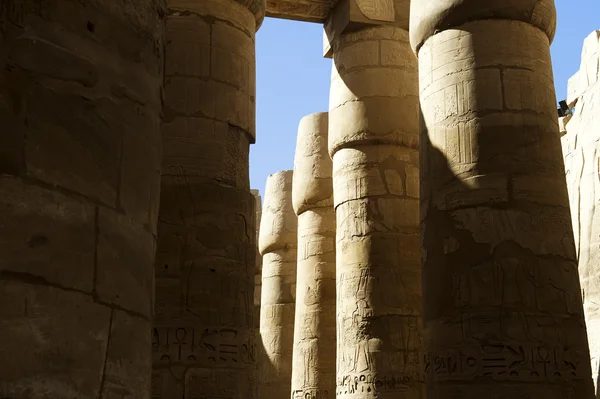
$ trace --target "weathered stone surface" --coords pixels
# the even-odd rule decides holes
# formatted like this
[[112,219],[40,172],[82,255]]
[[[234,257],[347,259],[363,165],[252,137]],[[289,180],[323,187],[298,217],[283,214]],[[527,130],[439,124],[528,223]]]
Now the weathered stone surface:
[[290,398],[291,382],[294,321],[296,290],[297,240],[297,219],[292,206],[292,189],[293,171],[280,171],[268,177],[266,185],[259,239],[259,250],[263,257],[260,332],[262,341],[261,356],[258,367],[258,399],[282,398]]
[[[255,276],[254,278],[254,325],[258,334],[260,334],[259,328],[260,326],[260,305],[262,281],[262,256],[261,256],[257,245],[256,250]],[[260,224],[262,213],[262,201],[259,190],[251,190],[251,193],[255,196],[256,235],[257,244],[260,230]]]
[[334,1],[335,0],[266,0],[266,15],[270,17],[302,21],[311,22],[323,22],[328,15]]
[[394,26],[408,31],[409,21],[409,0],[339,0],[332,3],[335,3],[324,22],[324,34],[323,51],[324,57],[332,58],[332,43],[336,41],[346,32],[360,29],[371,26]]
[[408,31],[393,27],[372,27],[342,34],[333,44],[334,65],[331,84],[329,122],[329,150],[333,160],[333,179],[337,224],[337,398],[368,399],[424,398],[421,323],[421,296],[419,259],[418,117],[418,89],[417,62],[410,49]]
[[205,0],[169,0],[167,27],[167,55],[165,88],[164,159],[155,275],[156,279],[155,323],[153,333],[153,397],[158,399],[212,397],[242,399],[255,398],[255,336],[253,306],[256,252],[255,219],[255,199],[249,189],[248,164],[249,144],[255,141],[255,33],[258,23],[253,7],[261,1]]
[[[600,327],[600,253],[598,224],[600,213],[595,210],[600,208],[600,173],[599,166],[600,132],[600,72],[598,68],[600,60],[600,31],[594,31],[584,42],[581,67],[576,75],[578,80],[577,96],[569,101],[576,107],[573,116],[562,118],[565,131],[562,141],[575,242],[578,253],[580,279],[590,352],[592,375],[598,396],[598,383],[600,363],[600,336],[598,332]],[[571,89],[572,79],[569,83]]]
[[160,129],[165,4],[164,0],[71,2],[62,1],[3,0],[0,4],[0,230],[2,256],[0,260],[0,326],[2,345],[0,352],[6,360],[0,368],[0,397],[37,399],[56,398],[148,398],[150,390],[149,325],[152,314],[152,267],[154,256],[161,150]]
[[482,20],[509,20],[525,22],[540,29],[546,33],[550,41],[553,40],[556,30],[556,10],[554,0],[498,0],[490,1],[468,0],[436,0],[432,1],[422,1],[411,8],[410,19],[411,43],[414,49],[419,49],[427,39],[442,30],[453,29],[471,21]]
[[333,207],[332,163],[328,151],[328,113],[319,113],[306,116],[301,120],[298,132],[294,166],[292,194],[294,209],[298,217],[298,232],[297,297],[295,313],[293,360],[291,395],[292,399],[317,398],[335,398],[336,364],[336,296],[335,275],[336,271],[335,254],[335,211]]
[[590,34],[584,41],[581,59],[580,70],[568,80],[568,91],[567,104],[572,105],[583,96],[585,92],[589,92],[590,88],[596,84],[600,79],[599,74],[600,63],[598,53],[600,53],[600,29]]
[[364,24],[393,24],[408,28],[408,13],[404,11],[408,8],[409,0],[266,0],[266,15],[270,17],[310,22],[325,23],[331,15],[337,13],[340,21],[345,20],[344,25],[355,23]]
[[593,398],[593,393],[585,328],[561,152],[549,47],[550,29],[539,29],[555,25],[552,5],[548,1],[536,2],[547,12],[528,23],[522,21],[524,7],[534,2],[496,2],[502,9],[489,8],[491,14],[505,19],[492,19],[480,13],[491,1],[469,11],[461,5],[469,2],[437,0],[430,2],[413,2],[411,31],[415,34],[430,21],[431,6],[445,16],[445,21],[461,21],[461,25],[442,27],[440,31],[412,42],[418,52],[422,117],[421,138],[421,213],[423,312],[428,396],[440,399],[461,398]]
[[255,353],[255,358],[257,362],[255,370],[255,382],[254,397],[258,397],[259,367],[258,359],[262,359],[264,354],[262,344],[260,337],[260,312],[262,288],[262,257],[258,249],[258,240],[260,228],[260,224],[262,213],[262,201],[259,190],[251,190],[251,192],[255,198],[255,207],[256,245],[256,259],[254,279],[254,326],[256,342]]

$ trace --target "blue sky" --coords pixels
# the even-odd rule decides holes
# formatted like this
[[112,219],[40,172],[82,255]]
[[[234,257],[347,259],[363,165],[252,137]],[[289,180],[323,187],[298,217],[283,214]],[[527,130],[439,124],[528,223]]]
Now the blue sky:
[[[331,60],[322,58],[322,25],[267,18],[257,35],[257,143],[251,146],[250,167],[251,188],[259,189],[263,194],[267,176],[280,170],[292,169],[296,142],[297,127],[301,118],[309,113],[328,111],[329,85],[331,69]],[[558,12],[558,25],[557,34],[551,48],[553,60],[557,97],[563,100],[566,96],[567,81],[579,68],[581,50],[583,39],[595,29],[600,29],[600,0],[555,0]]]

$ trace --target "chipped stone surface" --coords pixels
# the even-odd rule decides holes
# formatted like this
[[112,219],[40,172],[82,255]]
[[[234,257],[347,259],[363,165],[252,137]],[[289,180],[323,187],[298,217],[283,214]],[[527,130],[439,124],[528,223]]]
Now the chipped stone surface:
[[337,275],[337,365],[336,396],[340,399],[389,399],[403,397],[414,399],[424,398],[421,323],[421,289],[419,268],[418,97],[417,62],[410,48],[408,31],[393,27],[372,27],[342,34],[333,44],[333,68],[330,95],[329,128],[329,151],[333,159],[333,180],[337,225],[336,229]]
[[600,31],[595,31],[586,38],[583,47],[580,71],[569,81],[570,103],[575,109],[573,115],[562,119],[565,132],[562,141],[575,241],[578,253],[580,278],[586,324],[590,349],[592,376],[598,393],[598,383],[600,363],[600,336],[598,332],[600,328],[600,245],[598,228],[600,213],[595,210],[600,208],[600,152],[600,80],[599,76],[600,44]]
[[249,188],[249,144],[255,142],[255,40],[260,0],[170,0],[168,10],[165,84],[164,153],[157,251],[155,267],[156,287],[155,322],[153,333],[153,378],[152,397],[156,399],[214,397],[237,399],[254,399],[255,359],[254,285],[256,256],[255,199]]
[[[427,5],[436,7],[447,20],[467,18],[460,27],[447,27],[424,39],[418,53],[422,118],[421,141],[421,231],[423,294],[423,314],[428,397],[440,399],[461,398],[594,398],[584,320],[557,121],[555,96],[549,46],[553,33],[538,28],[553,26],[555,14],[544,14],[544,21],[522,22],[521,5],[500,10],[507,16],[520,15],[512,19],[488,19],[481,16],[481,8],[442,7],[464,1],[437,0],[430,2],[412,2],[413,17],[427,14]],[[414,18],[411,22],[417,25],[424,22]]]
[[292,189],[293,171],[281,171],[269,176],[266,183],[259,238],[259,250],[263,257],[260,332],[262,343],[258,371],[258,397],[262,399],[281,398],[289,398],[291,390],[292,357],[294,333],[294,319],[296,292],[297,238],[297,219],[292,206]]
[[298,236],[297,295],[295,314],[293,359],[291,395],[291,399],[318,398],[335,398],[336,335],[335,236],[335,211],[333,207],[332,163],[328,151],[328,113],[316,113],[304,117],[299,124],[294,166],[292,195],[294,210],[298,216]]
[[164,56],[164,19],[167,4],[162,0],[73,2],[69,1],[7,0],[0,1],[0,210],[1,217],[0,302],[0,328],[3,345],[0,351],[7,360],[0,368],[0,397],[37,399],[56,398],[106,399],[111,398],[148,398],[150,389],[149,324],[152,317],[152,267],[154,257],[161,154],[160,125]]

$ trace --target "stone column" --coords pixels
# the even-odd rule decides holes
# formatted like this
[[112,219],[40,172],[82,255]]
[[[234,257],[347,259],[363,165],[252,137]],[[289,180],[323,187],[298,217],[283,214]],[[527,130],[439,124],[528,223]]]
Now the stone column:
[[335,248],[335,211],[333,207],[332,162],[328,152],[328,113],[315,113],[302,119],[299,126],[295,157],[292,195],[294,209],[298,217],[297,297],[295,315],[292,379],[292,399],[319,398],[335,398],[336,323]]
[[566,134],[561,138],[566,169],[566,175],[576,247],[578,251],[580,279],[590,352],[592,375],[598,397],[598,375],[600,363],[600,212],[596,212],[600,207],[600,101],[600,72],[598,68],[600,60],[600,31],[596,31],[587,37],[584,43],[580,70],[569,81],[569,90],[568,104],[575,109],[574,114],[561,118]]
[[262,201],[259,190],[250,190],[255,197],[255,207],[256,245],[256,259],[254,279],[254,312],[253,316],[255,336],[255,357],[256,361],[255,374],[255,397],[258,397],[258,390],[260,361],[263,357],[263,350],[260,335],[260,311],[262,287],[262,257],[258,249],[258,240],[260,228],[260,224],[262,213]]
[[[423,385],[420,313],[421,308],[419,257],[418,120],[418,83],[416,59],[410,49],[407,24],[400,20],[397,26],[377,26],[345,31],[331,40],[334,64],[331,85],[329,123],[329,151],[333,159],[333,179],[337,229],[337,398],[352,399],[423,398]],[[408,15],[408,5],[395,10]]]
[[120,1],[97,0],[90,6],[83,2],[0,1],[0,229],[0,352],[4,360],[0,366],[0,398],[150,398],[150,339],[153,299],[153,269],[161,158],[160,121],[162,90],[165,4],[159,0],[147,0],[142,4]]
[[168,0],[167,53],[165,88],[164,158],[156,267],[156,310],[153,334],[154,357],[153,394],[157,399],[212,397],[227,397],[231,399],[254,398],[255,355],[255,336],[253,310],[255,259],[255,197],[250,193],[248,160],[249,145],[255,141],[255,34],[264,13],[263,1],[243,0]]
[[262,353],[259,365],[258,380],[258,399],[290,398],[296,285],[297,243],[297,219],[292,206],[292,171],[280,171],[268,177],[265,190],[265,197],[260,228],[259,249],[263,257],[260,333],[262,340]]
[[[256,259],[254,281],[254,326],[259,338],[260,332],[260,313],[262,285],[262,257],[256,246]],[[262,213],[262,201],[259,190],[250,190],[255,197],[255,212],[256,217],[255,219],[256,233],[255,237],[258,244],[258,240],[260,229],[260,224]]]
[[549,46],[555,32],[556,18],[553,0],[474,2],[458,0],[437,0],[428,2],[411,2],[411,42],[419,57],[420,93],[423,122],[421,133],[421,217],[424,326],[428,396],[440,399],[459,398],[591,398],[593,394],[588,349],[557,121],[557,115]]

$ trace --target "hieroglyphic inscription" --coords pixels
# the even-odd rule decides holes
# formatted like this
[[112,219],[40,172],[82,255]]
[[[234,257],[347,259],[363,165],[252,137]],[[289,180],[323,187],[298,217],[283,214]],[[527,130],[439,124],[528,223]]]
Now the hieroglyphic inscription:
[[408,385],[411,381],[410,377],[406,376],[399,377],[377,376],[375,377],[370,374],[362,374],[358,375],[350,375],[338,376],[337,383],[337,394],[339,395],[343,394],[366,393],[374,394],[384,392],[399,392],[408,390]]
[[295,0],[267,0],[267,16],[271,17],[313,22],[320,22],[324,21],[328,14],[331,7],[330,1],[318,0],[301,1]]
[[579,371],[579,365],[583,357],[576,352],[566,350],[562,351],[554,348],[536,347],[531,347],[520,345],[490,345],[477,348],[469,348],[465,346],[458,349],[425,354],[425,373],[430,380],[443,381],[458,380],[462,381],[469,380],[479,377],[490,377],[497,380],[506,381],[526,381],[531,382],[547,380],[565,381],[586,378]]
[[333,399],[335,395],[326,390],[314,389],[308,388],[303,389],[292,391],[292,399]]
[[254,378],[250,376],[246,378],[237,373],[233,373],[227,370],[211,369],[191,369],[186,373],[185,380],[185,399],[192,399],[221,398],[232,398],[241,393],[245,399],[253,399],[255,396],[253,392]]
[[[388,337],[388,344],[393,346],[396,350],[383,353],[374,354],[370,348],[376,343],[366,337],[354,342],[352,337],[345,336],[344,331],[356,330],[361,331],[364,326],[371,322],[374,312],[371,305],[373,285],[377,281],[369,274],[367,269],[362,269],[357,273],[339,273],[338,278],[338,303],[352,304],[347,300],[348,292],[352,292],[354,299],[354,305],[339,309],[338,316],[338,349],[337,358],[338,366],[337,395],[364,394],[373,394],[385,392],[409,392],[416,381],[423,381],[424,376],[421,370],[422,360],[422,354],[417,350],[420,334],[417,317],[403,317],[403,323],[394,325],[395,332]],[[375,372],[377,368],[375,362],[380,362],[395,370],[402,370],[402,374],[391,375]],[[340,342],[345,344],[340,346]]]
[[197,362],[203,364],[229,366],[233,366],[237,364],[254,365],[256,360],[254,340],[254,335],[249,333],[245,336],[235,329],[221,328],[208,328],[202,329],[186,327],[156,327],[153,331],[152,345],[155,363],[162,362]]
[[375,21],[382,21],[393,22],[395,19],[395,9],[393,0],[355,0],[358,7],[363,14],[368,18]]

